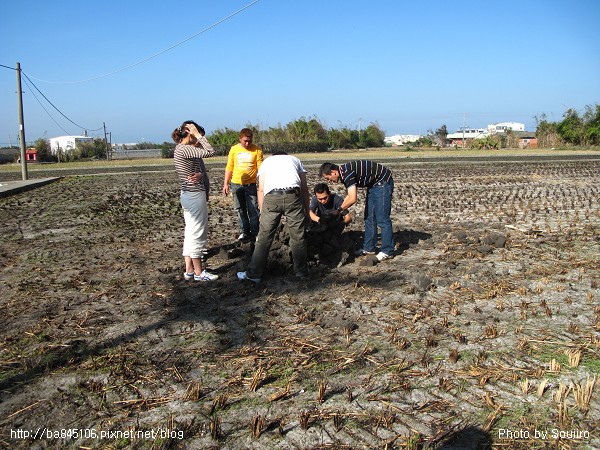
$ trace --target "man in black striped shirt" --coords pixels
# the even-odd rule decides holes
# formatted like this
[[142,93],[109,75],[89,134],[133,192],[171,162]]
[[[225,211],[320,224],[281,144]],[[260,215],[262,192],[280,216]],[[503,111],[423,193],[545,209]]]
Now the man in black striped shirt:
[[339,165],[328,163],[321,164],[319,175],[329,181],[337,183],[342,182],[347,190],[347,194],[339,210],[344,210],[355,204],[357,200],[357,188],[367,188],[367,193],[364,214],[365,229],[363,246],[358,255],[375,254],[377,243],[377,228],[381,228],[381,250],[376,257],[380,261],[392,258],[394,251],[393,227],[390,216],[391,212],[391,199],[394,187],[394,183],[391,171],[386,167],[378,163],[367,160],[358,160]]

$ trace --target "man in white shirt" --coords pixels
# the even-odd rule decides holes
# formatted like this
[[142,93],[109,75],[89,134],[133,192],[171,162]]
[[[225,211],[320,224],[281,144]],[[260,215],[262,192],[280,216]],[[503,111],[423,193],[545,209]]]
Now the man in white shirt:
[[306,171],[298,158],[279,152],[264,160],[258,171],[258,203],[260,211],[260,220],[259,231],[251,261],[246,271],[237,273],[238,279],[247,279],[256,283],[260,282],[265,269],[270,248],[282,216],[286,216],[286,226],[289,234],[295,275],[302,278],[308,277],[307,252],[307,246],[305,238],[305,227],[309,213],[309,196],[306,177]]

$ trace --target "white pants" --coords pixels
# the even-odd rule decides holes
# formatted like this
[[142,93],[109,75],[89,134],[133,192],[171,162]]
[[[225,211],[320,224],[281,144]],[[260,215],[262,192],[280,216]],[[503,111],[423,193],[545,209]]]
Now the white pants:
[[200,259],[202,251],[206,247],[208,228],[208,209],[205,191],[197,192],[193,192],[181,191],[180,200],[182,206],[185,223],[183,250],[182,255]]

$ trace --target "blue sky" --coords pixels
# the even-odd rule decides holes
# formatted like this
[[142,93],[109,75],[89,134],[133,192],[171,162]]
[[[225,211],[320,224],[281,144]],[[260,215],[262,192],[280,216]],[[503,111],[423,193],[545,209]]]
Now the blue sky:
[[[266,128],[304,117],[317,117],[328,129],[344,126],[358,129],[376,121],[387,134],[421,134],[445,124],[451,132],[464,125],[481,128],[492,122],[513,121],[525,123],[528,130],[535,130],[535,117],[545,113],[549,120],[560,120],[567,108],[583,109],[600,101],[600,4],[597,0],[416,1],[290,0],[249,0],[169,2],[126,0],[96,2],[63,0],[31,0],[26,2],[6,1],[0,3],[0,64],[14,68],[19,61],[23,72],[54,105],[78,126],[67,121],[30,85],[23,82],[26,140],[70,134],[106,127],[115,142],[170,141],[170,132],[185,119],[194,119],[210,131],[226,127],[238,129],[250,123]],[[0,67],[0,146],[17,140],[18,126],[15,70]],[[190,40],[139,65],[121,70],[191,37],[248,5],[243,11]]]

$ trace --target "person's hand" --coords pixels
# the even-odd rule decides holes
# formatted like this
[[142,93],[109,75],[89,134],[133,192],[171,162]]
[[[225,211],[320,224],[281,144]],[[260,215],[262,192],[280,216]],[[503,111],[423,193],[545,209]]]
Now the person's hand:
[[199,184],[201,182],[202,178],[202,173],[200,172],[195,172],[197,173],[193,173],[187,177],[188,182],[195,184]]
[[229,186],[228,184],[224,184],[223,189],[223,193],[226,197],[229,193]]
[[186,127],[187,131],[197,139],[198,139],[202,136],[204,136],[204,129],[200,129],[200,130],[193,124],[187,124]]
[[194,124],[186,124],[185,129],[189,134],[196,136],[197,133],[198,135],[198,131]]

